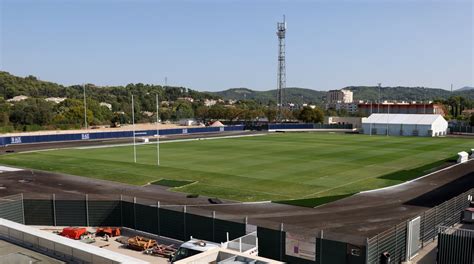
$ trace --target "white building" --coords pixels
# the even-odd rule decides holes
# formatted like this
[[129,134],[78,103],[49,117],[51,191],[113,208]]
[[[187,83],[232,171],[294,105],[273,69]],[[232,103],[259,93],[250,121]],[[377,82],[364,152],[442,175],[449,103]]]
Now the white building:
[[68,98],[58,97],[49,97],[45,99],[45,101],[52,102],[58,104],[66,100]]
[[215,105],[217,102],[217,100],[211,99],[205,99],[204,101],[204,105],[208,107]]
[[353,102],[353,92],[349,90],[345,90],[344,89],[340,90],[331,90],[327,92],[327,100],[326,109],[345,110],[350,113],[356,113],[358,110],[358,104]]
[[448,123],[441,115],[429,114],[373,114],[366,118],[362,118],[362,128],[364,134],[401,136],[426,136],[430,137],[447,135]]
[[344,89],[340,90],[332,90],[328,91],[327,96],[327,102],[328,104],[345,103],[352,103],[353,101],[353,92],[349,90],[345,90]]
[[20,95],[7,100],[9,102],[17,102],[25,100],[29,98],[28,96]]
[[112,105],[109,103],[104,102],[100,102],[100,104],[98,105],[106,107],[110,110],[112,110]]

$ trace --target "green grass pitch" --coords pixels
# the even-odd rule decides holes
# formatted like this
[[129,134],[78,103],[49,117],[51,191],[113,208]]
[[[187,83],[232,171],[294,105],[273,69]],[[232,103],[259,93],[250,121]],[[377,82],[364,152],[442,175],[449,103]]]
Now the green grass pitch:
[[8,154],[0,156],[1,164],[58,172],[132,184],[141,185],[164,179],[171,182],[174,180],[194,182],[172,189],[177,191],[242,201],[283,200],[317,198],[340,197],[361,191],[393,185],[419,176],[461,151],[473,147],[469,139],[455,138],[392,137],[349,134],[308,133],[286,133],[260,136],[179,142],[160,143],[161,165],[156,167],[156,144],[141,145],[137,147],[137,164],[133,163],[133,146],[127,146],[85,149],[69,149]]

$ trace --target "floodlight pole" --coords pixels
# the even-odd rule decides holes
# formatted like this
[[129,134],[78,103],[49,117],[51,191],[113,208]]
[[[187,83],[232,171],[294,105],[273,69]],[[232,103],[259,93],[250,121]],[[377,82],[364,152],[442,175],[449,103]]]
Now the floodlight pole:
[[136,151],[136,146],[135,129],[134,106],[134,100],[133,93],[131,98],[132,100],[132,117],[133,133],[133,141],[134,157],[134,161],[136,164],[137,160]]
[[157,123],[156,127],[157,137],[157,164],[159,167],[160,163],[160,156],[159,139],[159,105],[158,94],[156,94],[156,113],[157,117],[156,121]]
[[83,93],[84,109],[84,117],[85,127],[86,131],[88,127],[87,120],[87,112],[86,95],[86,88],[84,83],[83,85]]

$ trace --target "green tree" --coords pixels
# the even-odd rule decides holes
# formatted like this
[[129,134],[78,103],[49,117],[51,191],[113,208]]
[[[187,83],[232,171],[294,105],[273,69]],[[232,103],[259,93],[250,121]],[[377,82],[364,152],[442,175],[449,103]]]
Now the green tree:
[[177,120],[187,118],[193,118],[194,116],[194,112],[190,103],[185,101],[178,101],[176,105],[174,116],[174,119]]
[[320,123],[323,121],[324,115],[323,111],[321,109],[317,108],[313,109],[310,107],[303,107],[300,112],[299,114],[299,118],[298,119],[304,122],[309,123]]

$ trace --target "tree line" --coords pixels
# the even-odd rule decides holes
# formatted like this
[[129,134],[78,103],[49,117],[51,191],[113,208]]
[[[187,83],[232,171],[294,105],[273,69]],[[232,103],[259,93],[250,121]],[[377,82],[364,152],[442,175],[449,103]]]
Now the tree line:
[[[182,87],[176,87],[144,84],[140,83],[123,86],[115,86],[99,87],[92,84],[66,86],[40,80],[34,76],[18,77],[5,72],[0,72],[0,127],[2,132],[17,131],[28,131],[44,129],[62,129],[79,128],[84,126],[84,110],[83,93],[85,88],[87,111],[86,109],[87,122],[89,126],[100,125],[106,125],[118,123],[123,124],[131,123],[132,109],[131,96],[134,95],[134,106],[135,122],[156,122],[156,95],[158,95],[160,102],[159,118],[163,121],[169,120],[174,121],[186,118],[194,118],[203,122],[208,122],[214,120],[225,120],[229,122],[253,122],[258,120],[266,119],[271,122],[276,120],[278,112],[275,106],[251,100],[241,100],[230,105],[225,103],[219,96]],[[312,109],[308,107],[300,110],[294,110],[284,109],[281,117],[287,120],[301,120],[307,122],[322,122],[323,111],[319,109]],[[27,99],[13,102],[7,100],[22,95],[27,96]],[[58,103],[47,101],[50,96],[65,99]],[[210,106],[205,105],[205,100],[213,100],[214,105]],[[106,105],[100,103],[110,104],[110,108]]]

